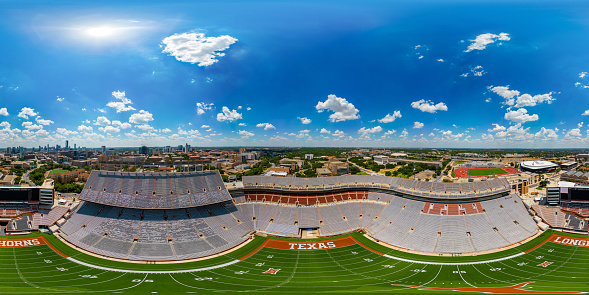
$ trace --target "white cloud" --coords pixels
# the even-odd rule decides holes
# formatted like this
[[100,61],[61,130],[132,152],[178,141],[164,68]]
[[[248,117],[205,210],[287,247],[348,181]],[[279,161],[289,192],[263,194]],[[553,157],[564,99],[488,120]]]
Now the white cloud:
[[537,121],[540,117],[536,114],[531,115],[527,114],[527,110],[525,108],[521,108],[515,111],[509,111],[505,114],[504,118],[507,120],[512,121],[518,123],[523,123],[531,121]]
[[382,131],[382,127],[378,126],[375,127],[367,129],[364,127],[363,127],[357,131],[359,132],[357,133],[361,134],[361,137],[364,137],[370,134],[380,133]]
[[552,96],[554,92],[551,92],[544,94],[535,95],[533,96],[529,94],[521,94],[520,96],[520,91],[516,90],[509,90],[509,85],[505,86],[497,86],[495,87],[491,86],[487,87],[493,92],[504,98],[505,100],[504,104],[509,106],[513,106],[517,108],[526,107],[531,107],[541,103],[545,103],[550,104],[555,100]]
[[589,110],[585,110],[585,112],[580,115],[585,116],[589,115]]
[[189,139],[190,138],[195,138],[201,136],[201,135],[200,131],[196,130],[187,130],[189,131],[182,130],[179,126],[178,128],[178,135],[187,135]]
[[120,132],[120,129],[112,126],[107,126],[103,127],[98,127],[99,131],[106,133],[116,133]]
[[127,122],[123,123],[122,122],[117,120],[113,120],[111,123],[113,126],[122,129],[127,129],[132,127],[132,125],[128,123]]
[[7,110],[7,108],[0,108],[0,115],[4,116],[8,116],[9,114]]
[[30,130],[38,130],[43,129],[43,127],[42,125],[38,125],[31,123],[33,122],[25,121],[27,122],[23,122],[22,125],[23,126],[27,129]]
[[107,103],[107,107],[115,108],[117,113],[123,112],[126,111],[136,110],[136,109],[128,105],[132,104],[131,100],[127,98],[124,91],[112,91],[112,96],[121,101],[116,101]]
[[153,117],[153,115],[147,111],[141,109],[139,113],[132,114],[129,119],[130,124],[131,123],[138,124],[146,124],[149,122],[154,120]]
[[486,74],[482,66],[479,65],[471,69],[471,71],[475,77],[476,76],[480,77],[485,74]]
[[408,135],[408,133],[406,129],[404,129],[401,133],[401,135],[399,137],[406,139]]
[[440,103],[434,105],[432,101],[427,101],[424,99],[410,103],[413,108],[421,110],[423,112],[435,113],[438,111],[447,111],[448,109],[445,103],[440,102]]
[[217,120],[220,122],[227,121],[231,122],[240,119],[242,119],[242,114],[237,112],[237,110],[230,110],[228,107],[224,106],[222,108],[222,113],[218,113],[217,116]]
[[357,119],[361,117],[358,115],[359,111],[353,104],[348,102],[345,98],[340,98],[333,94],[330,94],[325,102],[318,102],[316,108],[320,114],[322,111],[327,110],[335,112],[329,116],[329,121],[333,122],[337,122]]
[[216,37],[205,37],[205,33],[183,33],[181,34],[175,34],[165,38],[162,42],[165,46],[162,52],[173,56],[179,61],[186,62],[200,66],[209,66],[219,61],[217,58],[226,55],[222,51],[227,49],[238,40],[237,39],[227,35]]
[[102,113],[106,113],[106,110],[104,109],[97,108],[98,111]]
[[207,104],[207,103],[202,102],[198,102],[197,104],[196,102],[197,108],[197,114],[200,115],[204,114],[207,110],[211,110],[214,105],[214,103]]
[[64,128],[58,128],[57,127],[56,132],[65,136],[75,135],[79,133],[75,131],[71,131]]
[[578,128],[582,128],[584,124],[584,122],[581,122],[577,124],[578,126]]
[[81,125],[77,127],[78,131],[85,132],[90,132],[94,129],[90,126]]
[[587,74],[587,72],[583,72],[579,73],[579,78],[584,78]]
[[444,60],[443,59],[439,59],[436,61],[440,62],[444,62]]
[[423,128],[424,126],[424,124],[420,122],[416,121],[415,123],[414,121],[414,125],[413,128],[418,129]]
[[247,124],[245,123],[239,123],[238,126],[247,126]]
[[550,129],[548,129],[544,127],[542,127],[540,131],[535,134],[535,137],[541,139],[545,139],[554,140],[558,139],[558,134],[556,133],[560,130],[558,128]]
[[169,133],[172,131],[168,128],[165,128],[161,130],[161,132],[165,133]]
[[87,111],[87,109],[86,108],[82,108],[82,111]]
[[393,115],[388,114],[383,118],[378,120],[378,122],[383,123],[387,123],[394,122],[396,118],[401,118],[402,116],[400,111],[394,111]]
[[34,109],[26,107],[23,107],[18,115],[18,117],[26,119],[30,119],[29,118],[30,115],[32,117],[37,116],[38,113],[35,112]]
[[296,135],[297,138],[301,138],[310,137],[309,132],[311,131],[309,130],[300,130],[298,135]]
[[495,126],[495,127],[491,129],[488,129],[488,132],[496,132],[505,131],[506,129],[506,127],[500,125],[495,123],[491,124]]
[[238,106],[237,109],[241,110],[242,108],[242,106]]
[[66,99],[62,97],[61,99],[58,95],[57,97],[57,101],[60,102],[62,102]]
[[109,125],[111,124],[110,120],[103,116],[101,116],[97,118],[94,124],[94,125],[105,126]]
[[384,133],[385,136],[390,135],[394,135],[392,134],[396,133],[396,130],[390,130]]
[[147,124],[144,124],[140,125],[136,125],[135,127],[145,132],[147,132],[156,131],[154,130],[156,129],[151,126]]
[[345,132],[338,130],[337,130],[331,135],[342,138],[343,137],[346,135]]
[[243,130],[239,130],[241,131],[238,131],[238,134],[242,136],[242,137],[246,139],[250,137],[255,135],[254,133]]
[[487,34],[482,34],[477,36],[474,40],[469,41],[473,41],[468,47],[465,51],[465,52],[469,52],[475,50],[483,50],[485,49],[487,45],[494,43],[497,41],[509,41],[510,39],[509,34],[505,33],[500,33],[499,35],[490,33],[485,33]]
[[246,110],[249,111],[253,108],[250,107],[247,107]]
[[566,133],[565,138],[569,139],[578,138],[582,136],[579,128],[575,128],[570,130]]
[[263,130],[276,129],[275,126],[269,123],[260,123],[255,126],[260,128],[262,127],[265,129]]
[[311,119],[310,119],[306,117],[298,117],[298,118],[301,122],[303,124],[309,124],[311,123]]
[[450,138],[454,139],[458,139],[464,136],[464,134],[462,133],[456,134],[452,134],[454,133],[450,130],[446,130],[448,131],[442,131],[442,135],[447,137]]
[[331,132],[324,128],[323,127],[320,131],[321,134],[331,134]]
[[210,128],[210,126],[208,125],[203,125],[199,128]]
[[49,125],[55,123],[51,120],[47,120],[40,118],[42,117],[37,116],[36,119],[35,119],[38,124],[45,125]]

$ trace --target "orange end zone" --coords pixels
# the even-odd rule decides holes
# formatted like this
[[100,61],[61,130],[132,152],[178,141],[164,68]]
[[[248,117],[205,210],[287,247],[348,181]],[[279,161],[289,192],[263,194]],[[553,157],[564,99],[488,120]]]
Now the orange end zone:
[[547,242],[551,242],[563,245],[575,246],[580,247],[589,247],[589,238],[577,238],[556,234],[552,234],[550,237],[538,245],[524,252],[528,253],[538,248]]
[[238,260],[243,260],[251,256],[257,252],[263,247],[275,249],[288,250],[304,251],[315,250],[323,250],[339,248],[348,246],[358,244],[367,249],[371,251],[380,255],[384,255],[384,254],[369,248],[358,241],[353,237],[349,236],[336,239],[319,241],[307,241],[285,240],[279,240],[268,238],[263,244],[253,251],[247,255]]
[[11,239],[0,239],[0,248],[8,248],[23,247],[27,247],[43,245],[47,245],[57,253],[63,257],[67,258],[68,257],[59,251],[55,248],[49,243],[47,241],[44,237],[32,237],[34,238]]

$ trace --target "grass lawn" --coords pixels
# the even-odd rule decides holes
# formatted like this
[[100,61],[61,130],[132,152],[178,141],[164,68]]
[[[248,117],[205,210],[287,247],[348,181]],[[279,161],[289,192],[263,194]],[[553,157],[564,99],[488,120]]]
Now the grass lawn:
[[[61,294],[84,293],[113,294],[185,294],[189,293],[210,294],[296,294],[459,294],[452,289],[459,288],[470,291],[483,292],[489,288],[502,288],[529,282],[527,291],[571,291],[580,292],[589,290],[589,274],[585,269],[589,248],[547,243],[529,253],[499,261],[488,261],[484,263],[444,264],[439,262],[472,262],[507,257],[532,248],[547,239],[554,231],[548,230],[538,238],[512,249],[496,253],[477,256],[459,257],[424,256],[396,251],[370,241],[360,233],[348,233],[366,246],[391,256],[379,255],[357,244],[326,250],[300,251],[263,248],[245,260],[221,268],[183,273],[138,273],[109,271],[78,264],[58,255],[46,245],[18,248],[0,248],[1,273],[0,288],[2,294]],[[164,265],[116,263],[128,269],[152,270],[156,268],[185,269],[215,265],[238,258],[261,245],[268,238],[256,237],[252,242],[243,248],[224,256],[199,262]],[[83,257],[74,250],[45,234],[36,234],[45,236],[52,245],[75,258],[93,264],[112,265],[99,258]],[[408,286],[417,286],[442,289],[434,292]],[[266,273],[271,268],[275,270],[275,274]],[[429,263],[418,263],[402,259],[407,259]],[[557,232],[562,235],[580,236]]]
[[508,172],[500,168],[491,168],[489,169],[468,169],[468,175],[473,176],[477,176],[494,175],[507,174]]
[[60,169],[57,169],[50,171],[49,174],[59,173],[63,173],[68,172],[68,170]]

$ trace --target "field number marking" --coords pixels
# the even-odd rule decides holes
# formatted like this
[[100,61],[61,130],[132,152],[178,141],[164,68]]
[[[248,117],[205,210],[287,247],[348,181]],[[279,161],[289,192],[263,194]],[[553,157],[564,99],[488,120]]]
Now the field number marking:
[[500,271],[503,269],[501,268],[491,268],[490,271]]
[[258,263],[254,266],[259,267],[264,266],[265,262],[260,262],[262,263]]
[[423,269],[415,269],[411,271],[414,271],[412,272],[420,273],[424,273],[427,271]]
[[372,262],[374,260],[367,258],[365,258],[364,261],[368,262]]
[[80,277],[85,278],[95,279],[98,278],[96,275],[79,275]]
[[392,265],[383,265],[384,268],[390,268],[388,269],[393,268],[395,267]]
[[214,278],[206,277],[196,277],[195,280],[198,281],[202,281],[211,280]]
[[57,267],[56,269],[63,272],[63,271],[67,271],[67,269],[65,268],[61,268]]
[[467,272],[465,271],[453,271],[453,273],[464,274]]
[[269,259],[273,258],[273,255],[268,255],[267,258]]
[[52,263],[52,261],[47,259],[45,259],[44,262],[47,263]]
[[240,275],[248,273],[250,271],[238,271],[234,273]]

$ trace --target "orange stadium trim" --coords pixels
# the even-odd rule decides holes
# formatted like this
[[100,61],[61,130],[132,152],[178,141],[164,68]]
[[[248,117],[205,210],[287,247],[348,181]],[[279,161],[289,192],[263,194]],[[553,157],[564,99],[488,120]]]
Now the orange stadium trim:
[[238,260],[243,260],[251,256],[257,252],[264,247],[275,249],[286,250],[306,251],[313,250],[322,250],[339,248],[348,246],[358,244],[367,249],[371,251],[380,255],[384,254],[374,250],[373,250],[359,242],[353,237],[349,236],[336,239],[329,240],[315,241],[307,241],[285,240],[270,239],[266,240],[263,244],[253,251],[245,256]]
[[581,247],[589,247],[589,238],[576,238],[557,234],[553,234],[547,239],[538,245],[524,252],[528,253],[538,248],[543,245],[547,242],[557,243],[557,244],[574,246]]
[[582,294],[582,292],[564,291],[543,291],[527,290],[532,287],[525,287],[529,284],[535,282],[526,282],[511,286],[503,287],[476,287],[454,288],[445,288],[425,287],[421,286],[401,285],[396,285],[399,286],[408,287],[417,289],[421,290],[444,291],[451,291],[474,292],[492,294]]
[[32,237],[34,238],[11,239],[0,239],[0,248],[8,248],[27,247],[43,245],[47,245],[48,246],[62,257],[66,258],[69,257],[62,253],[54,247],[43,237]]

